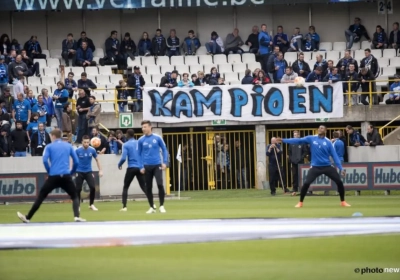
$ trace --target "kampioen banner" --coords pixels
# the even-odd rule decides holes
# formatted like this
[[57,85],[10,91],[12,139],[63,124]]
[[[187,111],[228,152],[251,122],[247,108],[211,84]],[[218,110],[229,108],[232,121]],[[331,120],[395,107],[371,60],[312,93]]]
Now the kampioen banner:
[[143,118],[151,121],[164,123],[195,122],[217,120],[227,120],[244,122],[255,121],[303,119],[328,118],[343,118],[343,91],[341,82],[332,85],[311,83],[301,87],[285,84],[275,84],[260,86],[235,86],[214,86],[183,88],[145,88],[143,106]]
[[[388,162],[381,162],[379,163],[347,163],[343,164],[343,167],[346,171],[346,176],[341,178],[344,185],[346,190],[400,190],[400,163]],[[337,189],[336,184],[330,180],[327,176],[323,175],[316,178],[314,182],[311,185],[310,190],[318,191],[335,190]],[[310,168],[310,165],[299,165],[299,185],[302,186],[305,181],[307,175]]]

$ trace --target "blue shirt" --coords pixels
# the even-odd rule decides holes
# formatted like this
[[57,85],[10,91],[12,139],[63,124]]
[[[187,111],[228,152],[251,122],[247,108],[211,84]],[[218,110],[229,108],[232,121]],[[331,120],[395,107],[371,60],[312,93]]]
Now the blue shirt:
[[260,31],[258,38],[259,42],[259,50],[261,55],[269,54],[270,52],[270,46],[271,38],[267,32]]
[[133,167],[141,169],[143,169],[143,162],[138,150],[138,141],[134,139],[131,139],[125,143],[122,147],[122,155],[120,160],[118,164],[118,168],[119,168],[123,165],[126,160],[127,156],[128,158],[128,168],[133,168]]
[[86,150],[83,146],[75,150],[75,152],[79,160],[78,166],[77,168],[77,172],[92,172],[92,158],[97,158],[97,153],[95,149],[89,146]]
[[28,133],[29,131],[29,135],[32,136],[32,134],[38,131],[38,123],[37,121],[33,121],[29,123],[26,130]]
[[339,139],[335,139],[337,140],[333,143],[333,146],[340,160],[340,161],[344,161],[344,157],[345,147],[343,141]]
[[283,143],[300,145],[303,144],[310,144],[311,160],[311,166],[331,166],[330,155],[334,160],[335,164],[342,172],[342,166],[337,154],[331,142],[328,138],[324,137],[314,136],[309,136],[302,138],[282,139]]
[[[75,173],[78,166],[79,160],[71,144],[64,142],[59,138],[52,143],[46,146],[44,150],[42,159],[46,170],[50,176],[65,175],[70,175]],[[73,160],[73,165],[72,170],[70,170],[70,156]],[[48,163],[50,159],[50,164]]]
[[395,82],[391,84],[390,89],[391,92],[389,96],[391,98],[395,98],[399,96],[400,94],[400,82]]
[[138,141],[138,152],[142,159],[143,165],[157,165],[161,164],[161,160],[160,149],[162,150],[163,158],[163,163],[166,164],[168,163],[168,152],[165,144],[163,140],[160,136],[155,134],[145,135],[141,137]]
[[[46,117],[48,110],[47,105],[44,103],[41,104],[37,103],[32,109],[32,113],[36,113],[35,112],[39,113],[39,115],[38,123],[46,123]],[[44,114],[42,115],[40,115],[40,114]]]
[[46,104],[47,108],[47,114],[52,115],[54,115],[54,104],[52,98],[53,97],[48,96],[47,98],[43,96],[43,102]]
[[53,96],[58,96],[58,98],[59,99],[55,100],[55,108],[64,108],[65,105],[68,101],[69,94],[67,90],[65,89],[61,89],[63,90],[56,89]]
[[13,108],[15,111],[15,119],[17,120],[26,122],[28,119],[28,111],[32,111],[31,110],[30,102],[28,100],[24,99],[23,101],[15,100],[13,107]]

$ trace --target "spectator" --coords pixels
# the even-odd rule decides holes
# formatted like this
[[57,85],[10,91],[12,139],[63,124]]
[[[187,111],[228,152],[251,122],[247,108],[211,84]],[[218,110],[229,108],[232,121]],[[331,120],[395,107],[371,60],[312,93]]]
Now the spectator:
[[294,34],[292,36],[290,40],[290,43],[288,51],[293,52],[297,51],[302,52],[302,47],[303,36],[300,32],[300,28],[298,27],[297,26],[294,30]]
[[395,75],[395,79],[393,83],[390,86],[390,92],[389,99],[387,99],[385,103],[389,105],[390,104],[400,104],[400,75]]
[[[288,146],[288,157],[290,165],[291,163],[291,168],[293,179],[293,190],[292,195],[296,195],[298,191],[299,177],[298,168],[300,163],[301,164],[305,164],[305,158],[309,157],[308,156],[309,152],[307,144],[303,144],[299,145],[292,144]],[[293,132],[293,137],[296,138],[300,138],[300,134],[297,130]]]
[[153,55],[157,57],[158,56],[163,56],[166,54],[167,48],[166,41],[162,33],[161,29],[157,29],[156,31],[156,35],[154,37],[152,41],[152,47]]
[[68,68],[69,64],[69,59],[73,60],[72,61],[72,65],[74,68],[76,59],[76,54],[78,47],[77,43],[73,38],[73,34],[69,33],[66,40],[65,38],[62,42],[62,57],[65,61],[65,64]]
[[327,63],[327,74],[330,74],[333,70],[334,67],[333,62],[332,60],[328,60]]
[[353,45],[353,42],[359,42],[362,36],[363,36],[370,42],[372,41],[371,40],[367,32],[367,31],[363,25],[361,25],[361,19],[357,17],[354,20],[354,24],[349,27],[345,32],[346,42],[347,42],[346,49],[351,49]]
[[304,78],[307,78],[311,71],[311,70],[307,62],[304,61],[304,55],[303,53],[299,53],[298,58],[299,59],[295,61],[292,66],[294,72],[298,74],[298,76],[300,76]]
[[200,48],[201,44],[199,40],[195,35],[194,31],[193,30],[189,30],[188,35],[189,36],[185,38],[182,44],[183,50],[186,56],[187,55],[196,55],[197,49]]
[[197,77],[197,75],[196,74],[192,74],[191,77],[191,79],[194,85],[196,85]]
[[18,157],[26,157],[26,151],[29,143],[27,134],[23,128],[24,123],[20,121],[16,121],[16,129],[11,132],[12,149],[11,156]]
[[76,64],[79,66],[85,67],[92,66],[96,66],[96,62],[94,61],[93,60],[93,53],[91,49],[89,48],[88,47],[88,43],[83,41],[81,47],[78,48],[76,56]]
[[274,61],[274,82],[276,83],[280,83],[281,80],[284,74],[285,74],[285,70],[288,65],[286,61],[283,57],[283,53],[281,52],[280,51]]
[[293,67],[287,66],[285,70],[285,74],[283,76],[281,80],[281,83],[294,83],[295,78],[299,77],[298,76],[297,73],[294,72],[292,68]]
[[85,92],[82,88],[79,91],[79,96],[77,100],[76,107],[76,108],[78,115],[77,137],[75,143],[78,144],[82,143],[82,137],[90,133],[88,130],[88,124],[87,117],[86,117],[90,107],[91,106],[90,101]]
[[344,162],[348,162],[348,155],[347,148],[346,148],[348,143],[346,137],[344,135],[342,130],[338,130],[339,138],[343,143],[345,147],[344,152]]
[[365,142],[365,146],[373,146],[384,145],[381,136],[378,132],[376,128],[375,129],[373,125],[368,125],[367,130],[367,141]]
[[211,34],[211,38],[209,42],[205,44],[206,50],[207,48],[207,54],[209,55],[220,54],[224,52],[224,46],[223,41],[215,31],[214,30]]
[[29,96],[29,92],[30,90],[28,86],[26,84],[24,87],[24,94],[25,98]]
[[228,34],[226,38],[225,54],[227,55],[230,54],[241,54],[244,52],[243,51],[240,47],[244,44],[243,41],[239,35],[239,31],[236,27],[233,31],[233,33]]
[[0,101],[1,102],[0,107],[0,129],[8,131],[10,134],[11,130],[11,117],[9,113],[5,110],[3,110],[4,103],[2,102],[4,101]]
[[52,119],[55,115],[55,110],[53,101],[52,97],[49,96],[48,91],[47,89],[42,89],[41,94],[42,92],[43,100],[44,103],[47,107],[46,122],[46,126],[49,127],[51,126]]
[[322,74],[323,70],[322,67],[319,66],[315,68],[313,72],[312,72],[307,76],[306,81],[307,82],[313,83],[322,82]]
[[26,131],[28,138],[29,144],[31,141],[31,135],[38,130],[38,124],[39,114],[37,113],[32,113],[31,121],[30,122],[26,130]]
[[350,138],[350,144],[355,147],[364,146],[366,141],[364,137],[356,130],[351,126],[349,125],[346,126],[346,131],[348,134]]
[[[101,141],[101,145],[97,148],[95,148],[96,152],[99,154],[107,154],[108,152],[109,147],[107,139],[101,134],[97,126],[93,126],[91,132],[91,138],[98,137]],[[93,97],[92,95],[91,98]]]
[[220,77],[218,80],[218,85],[225,85],[225,81],[224,78]]
[[39,118],[37,122],[46,124],[47,120],[47,116],[48,110],[47,105],[44,103],[42,95],[38,95],[38,99],[36,104],[32,107],[32,113],[37,113],[39,114]]
[[396,54],[398,49],[400,45],[400,36],[399,23],[397,22],[396,21],[393,25],[393,29],[390,33],[389,38],[389,43],[388,47],[391,48],[396,49]]
[[369,68],[375,77],[376,78],[379,76],[380,72],[380,67],[379,67],[377,59],[371,54],[371,50],[369,49],[365,49],[365,58],[362,59],[360,64],[360,68]]
[[338,156],[341,163],[342,165],[344,162],[344,156],[346,147],[345,146],[344,142],[342,142],[339,138],[339,133],[338,131],[334,131],[333,133],[333,137],[332,142],[334,149],[336,152],[337,156]]
[[317,32],[316,34],[315,28],[314,26],[310,26],[309,29],[309,33],[306,35],[310,37],[311,50],[313,51],[317,51],[319,50],[320,38],[320,37]]
[[372,99],[374,100],[370,100],[371,96],[370,98],[369,92],[376,92],[376,83],[370,81],[375,81],[375,78],[371,71],[367,68],[362,68],[358,76],[358,81],[359,79],[362,91],[361,98],[361,103],[364,105],[369,105],[369,104],[366,100],[368,96],[369,102],[373,102],[374,105],[378,105],[378,98],[377,94],[372,94]]
[[376,26],[376,31],[373,35],[372,43],[371,45],[371,49],[385,49],[387,46],[387,37],[386,33],[383,28],[379,25]]
[[98,126],[100,122],[100,117],[101,107],[100,105],[96,100],[95,96],[90,96],[89,98],[90,106],[88,111],[86,115],[86,117],[88,121],[88,125],[89,129],[92,129]]
[[122,131],[120,130],[116,130],[116,138],[117,146],[118,150],[117,150],[116,154],[119,154],[122,149],[123,144],[127,141],[127,140]]
[[195,86],[205,86],[207,84],[204,73],[203,71],[199,71],[198,74],[198,76],[195,82],[194,83]]
[[179,81],[178,86],[179,87],[192,87],[194,86],[193,82],[189,80],[189,74],[187,73],[183,73],[182,77],[183,77],[181,81]]
[[7,34],[3,34],[0,38],[0,55],[6,56],[10,53],[11,49],[11,43],[9,38]]
[[10,63],[15,62],[17,54],[15,50],[11,50],[8,56],[5,56],[5,64],[9,65]]
[[8,67],[8,72],[10,76],[10,80],[12,81],[18,77],[21,76],[25,76],[25,77],[29,76],[30,73],[28,68],[26,64],[22,61],[22,57],[21,55],[17,55],[15,62],[11,62]]
[[258,75],[254,80],[253,78],[252,84],[257,85],[263,85],[271,83],[270,79],[266,76],[264,71],[262,70],[261,69],[258,73]]
[[260,32],[258,37],[259,45],[259,53],[261,57],[261,62],[262,68],[266,73],[270,72],[268,70],[268,61],[270,54],[270,48],[273,44],[272,39],[268,33],[266,24],[262,24],[261,27],[261,32]]
[[147,32],[143,32],[142,39],[139,41],[138,46],[138,51],[140,56],[150,56],[152,52],[152,45]]
[[273,42],[275,47],[277,46],[282,53],[284,53],[288,50],[289,46],[289,42],[287,34],[283,33],[283,28],[282,26],[278,26],[277,29],[277,33],[274,37]]
[[13,81],[13,96],[16,100],[19,93],[24,93],[24,84],[25,80],[24,76],[21,75],[20,77],[19,75],[17,79]]
[[[282,165],[282,161],[281,157],[282,153],[282,149],[280,144],[278,144],[275,137],[274,137],[272,138],[271,139],[271,144],[267,146],[267,150],[266,154],[269,159],[269,164],[268,168],[269,176],[269,181],[271,193],[272,196],[275,196],[276,190],[278,186],[278,182],[280,181],[280,175],[282,178],[286,178],[284,172],[285,170]],[[284,186],[281,187],[283,188],[285,193],[289,190]],[[280,172],[278,172],[278,167],[280,170]]]
[[73,96],[74,91],[76,91],[78,90],[78,86],[76,82],[73,78],[74,78],[74,73],[69,71],[68,76],[65,80],[65,88],[68,92],[69,94],[69,98],[72,98]]
[[180,41],[178,37],[176,37],[176,31],[175,29],[171,29],[170,31],[170,35],[166,42],[168,55],[169,57],[174,56],[179,56],[180,54]]
[[[358,87],[358,83],[355,82],[358,81],[358,75],[356,71],[355,73],[355,68],[354,64],[349,64],[349,70],[346,74],[344,78],[343,76],[345,82],[343,84],[343,92],[347,93],[351,92],[352,100],[352,104],[353,106],[358,104],[357,98],[357,94],[354,93],[356,92]],[[344,106],[350,105],[350,100],[348,100],[349,95],[345,94],[344,97]],[[349,83],[350,85],[350,90],[349,87]],[[350,83],[347,82],[351,81],[350,82]]]
[[118,39],[117,38],[118,34],[116,30],[112,31],[110,36],[105,42],[106,55],[109,60],[118,64],[118,68],[120,69],[124,69],[124,67],[126,64],[126,60],[124,60],[122,55],[119,53],[120,47],[120,43]]
[[65,106],[68,102],[68,98],[69,94],[67,90],[64,87],[64,83],[60,81],[58,82],[57,83],[57,89],[55,90],[52,98],[55,103],[55,110],[54,108],[56,118],[57,120],[57,126],[62,132],[63,130],[63,111]]
[[35,75],[37,76],[35,77],[41,77],[40,70],[40,66],[38,62],[36,62],[34,63],[32,59],[28,56],[27,55],[26,50],[22,50],[21,52],[22,60],[27,66],[28,68],[29,74],[28,72],[28,77]]
[[4,55],[0,55],[0,97],[2,97],[4,93],[5,88],[8,86],[9,77],[8,76],[8,66],[4,63],[5,59]]
[[7,86],[4,90],[2,97],[0,99],[0,103],[3,104],[2,109],[4,109],[9,113],[10,113],[11,115],[14,102],[15,99],[14,98],[11,94],[9,86],[8,88]]
[[257,54],[259,49],[259,39],[258,41],[259,33],[259,27],[256,25],[252,27],[252,32],[248,37],[247,41],[245,43],[249,48],[249,52],[252,53]]
[[13,50],[17,53],[19,54],[21,52],[22,48],[17,39],[13,39],[11,42],[11,50]]
[[245,75],[242,80],[241,83],[243,85],[251,84],[253,83],[253,79],[252,74],[250,69],[246,69],[245,74]]
[[46,55],[42,54],[42,50],[40,44],[37,40],[37,36],[33,36],[35,35],[31,36],[30,40],[25,43],[24,48],[27,52],[29,57],[33,59],[46,59]]
[[132,94],[131,95],[135,101],[134,102],[132,108],[132,112],[142,112],[143,108],[142,104],[143,100],[143,88],[145,84],[145,81],[141,73],[139,65],[134,67],[134,73],[128,77],[128,85],[129,87],[134,89]]
[[33,133],[30,139],[31,139],[31,144],[30,142],[31,150],[31,155],[34,156],[42,156],[44,151],[44,149],[47,144],[51,143],[50,135],[46,132],[44,123],[39,123],[38,126],[38,130]]
[[87,42],[87,44],[88,48],[92,50],[92,52],[95,52],[95,48],[96,49],[94,44],[92,40],[86,36],[86,32],[84,31],[81,32],[81,38],[78,40],[77,45],[79,47],[77,48],[82,47],[82,42]]
[[317,67],[321,67],[322,69],[322,74],[324,78],[328,72],[327,70],[328,66],[327,62],[326,61],[321,54],[317,54],[316,57],[316,62],[314,66],[314,71]]
[[2,127],[1,129],[0,142],[0,157],[8,157],[12,156],[12,142],[10,134],[9,136],[10,132],[8,130]]
[[207,84],[211,85],[215,85],[218,84],[218,79],[220,78],[220,74],[218,72],[216,67],[212,67],[209,74],[206,76]]
[[29,101],[25,99],[24,98],[22,93],[17,94],[17,100],[14,102],[12,115],[14,122],[19,121],[20,121],[24,130],[26,129],[30,121],[31,117],[31,109]]
[[120,51],[123,56],[125,60],[129,57],[132,61],[135,60],[136,46],[135,42],[131,39],[130,34],[131,33],[126,32],[124,36],[124,41],[123,39],[121,43],[121,47]]
[[323,80],[325,82],[329,82],[329,84],[335,83],[343,80],[342,79],[341,75],[338,72],[338,68],[334,67],[332,71],[325,76]]
[[217,172],[217,181],[221,181],[221,189],[226,189],[228,184],[228,181],[230,177],[231,167],[231,156],[229,150],[229,146],[226,142],[223,146],[223,149],[220,150],[217,155],[217,160],[216,164],[218,168],[216,174]]
[[159,86],[162,87],[173,88],[178,86],[177,81],[178,71],[175,70],[170,73],[171,72],[167,72],[164,77],[163,76],[161,80]]
[[253,72],[252,77],[253,75],[253,79],[254,78],[258,77],[258,73],[262,70],[260,68],[256,68]]
[[82,72],[81,75],[81,79],[78,80],[78,87],[79,89],[83,89],[88,97],[91,95],[90,91],[98,88],[97,87],[92,80],[88,79],[87,80],[87,76],[86,72]]
[[117,140],[115,132],[116,131],[110,130],[108,134],[108,148],[109,154],[118,154],[118,149]]
[[34,97],[33,92],[32,90],[29,90],[27,96],[26,94],[26,99],[29,101],[31,109],[32,108],[37,104],[37,99]]
[[277,58],[280,51],[278,46],[274,46],[273,51],[274,52],[270,54],[268,58],[267,64],[268,74],[272,82],[274,82],[275,64],[275,59]]
[[116,86],[117,95],[118,103],[118,111],[121,113],[125,111],[125,106],[127,106],[128,102],[127,102],[129,94],[129,91],[127,87],[127,83],[123,80],[120,80],[119,82],[119,86]]
[[347,74],[345,73],[349,71],[349,65],[354,63],[355,71],[358,72],[358,64],[356,60],[351,57],[351,50],[346,50],[344,54],[344,57],[340,59],[336,66],[340,71],[341,76],[345,76]]

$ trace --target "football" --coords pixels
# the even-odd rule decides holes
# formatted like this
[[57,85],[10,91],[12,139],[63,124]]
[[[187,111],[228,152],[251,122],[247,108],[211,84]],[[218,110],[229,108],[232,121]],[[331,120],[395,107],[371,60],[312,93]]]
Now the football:
[[300,87],[304,86],[305,82],[305,79],[302,77],[297,77],[294,79],[294,84],[295,82],[296,86]]
[[96,137],[93,137],[90,141],[90,145],[95,148],[97,148],[101,145],[101,141],[100,138]]

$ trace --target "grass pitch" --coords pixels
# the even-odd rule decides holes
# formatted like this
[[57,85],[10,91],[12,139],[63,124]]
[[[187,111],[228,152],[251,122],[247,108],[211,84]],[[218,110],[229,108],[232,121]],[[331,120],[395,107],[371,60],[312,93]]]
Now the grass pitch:
[[[5,251],[0,251],[0,279],[11,280],[85,280],[129,279],[196,280],[210,279],[221,280],[295,279],[299,280],[328,279],[400,279],[400,273],[371,273],[362,275],[353,271],[358,268],[400,268],[400,251],[397,246],[400,235],[372,235],[368,236],[355,236],[251,241],[123,247]],[[365,216],[400,216],[400,196],[350,196],[346,199],[348,203],[352,204],[352,208],[340,208],[338,197],[306,197],[304,208],[298,209],[293,208],[299,197],[282,196],[270,197],[266,191],[224,191],[183,193],[192,198],[188,200],[172,200],[165,203],[167,214],[144,215],[148,207],[145,201],[128,203],[128,212],[118,212],[122,205],[117,202],[97,203],[100,212],[92,212],[87,209],[87,204],[81,205],[82,216],[90,221],[148,220],[223,218],[268,218],[283,217],[300,218],[323,217],[349,217],[355,212],[361,212]],[[31,222],[57,222],[72,221],[71,204],[44,204]],[[26,204],[12,204],[7,206],[0,206],[0,223],[11,223],[18,222],[15,211],[26,213],[32,205]]]

